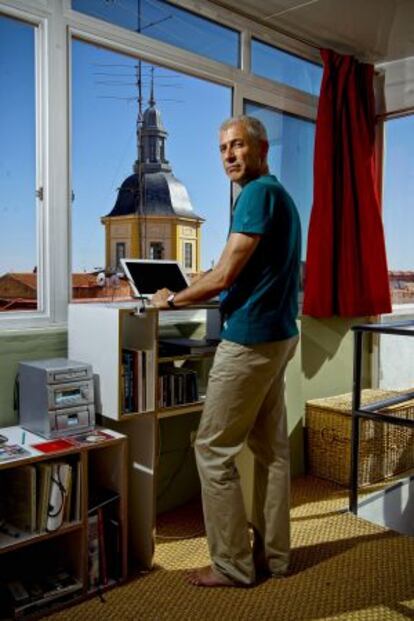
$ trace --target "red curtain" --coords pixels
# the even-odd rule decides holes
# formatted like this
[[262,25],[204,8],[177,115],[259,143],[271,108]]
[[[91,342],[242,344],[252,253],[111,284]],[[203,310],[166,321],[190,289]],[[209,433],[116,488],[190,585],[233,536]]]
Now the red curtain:
[[375,137],[375,115],[373,85],[373,66],[360,63],[350,56],[342,56],[329,50],[321,50],[324,66],[316,129],[314,168],[314,201],[311,215],[308,239],[303,313],[316,317],[341,316],[345,317],[374,315],[392,311],[381,213],[375,182],[374,159]]

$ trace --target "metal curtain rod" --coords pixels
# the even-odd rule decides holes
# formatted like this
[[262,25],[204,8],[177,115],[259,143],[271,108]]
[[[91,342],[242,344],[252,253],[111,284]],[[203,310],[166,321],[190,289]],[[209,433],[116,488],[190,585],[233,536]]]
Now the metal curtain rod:
[[238,15],[239,16],[264,26],[276,32],[299,42],[319,51],[320,50],[320,46],[309,40],[293,34],[279,27],[277,27],[271,24],[264,19],[253,15],[241,9],[230,6],[227,2],[220,0],[210,0],[210,3],[218,6]]

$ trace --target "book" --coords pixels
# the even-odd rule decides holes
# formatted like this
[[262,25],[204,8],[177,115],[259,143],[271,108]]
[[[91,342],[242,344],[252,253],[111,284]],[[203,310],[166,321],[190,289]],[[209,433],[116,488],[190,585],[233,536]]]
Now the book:
[[51,481],[52,465],[49,463],[41,463],[36,466],[38,474],[37,499],[37,530],[41,532],[45,531],[46,527],[48,510],[50,490]]
[[4,462],[6,461],[19,459],[26,456],[30,455],[30,451],[17,444],[0,444],[0,462]]
[[69,482],[69,472],[71,467],[68,463],[60,462],[56,462],[52,464],[51,482],[46,529],[48,532],[52,532],[58,529],[62,525],[64,516],[64,508]]
[[146,389],[147,385],[146,380],[146,352],[141,350],[138,354],[138,412],[146,412]]
[[154,349],[140,350],[128,349],[124,348],[122,351],[121,389],[122,403],[122,409],[124,413],[153,411],[155,407],[155,356]]
[[76,463],[75,476],[75,485],[74,483],[75,493],[74,500],[73,519],[78,522],[81,518],[81,505],[82,475],[82,465],[80,460]]
[[104,512],[102,507],[97,507],[98,527],[99,554],[99,566],[100,584],[105,585],[108,583],[107,566],[105,544],[104,521]]
[[98,515],[96,513],[88,517],[88,578],[89,588],[93,588],[99,585],[99,548]]
[[94,444],[105,441],[114,439],[114,436],[107,432],[99,429],[93,429],[93,430],[72,436],[70,438],[71,443],[77,445],[85,445]]
[[22,531],[33,533],[36,531],[37,524],[36,517],[36,477],[37,473],[35,465],[27,465],[9,470],[5,470],[0,473],[0,487],[2,490],[2,504],[1,509],[2,519],[9,524]]
[[62,451],[70,449],[73,449],[73,443],[67,439],[62,438],[60,439],[56,439],[44,442],[37,443],[30,445],[35,449],[45,453],[49,453]]
[[122,379],[122,410],[127,413],[136,411],[137,407],[136,380],[137,382],[137,367],[138,363],[137,359],[138,351],[127,349],[122,349],[122,356],[121,375]]
[[145,387],[146,399],[145,410],[150,411],[154,410],[155,406],[155,370],[154,366],[155,358],[153,349],[145,350],[145,363],[146,367],[145,374],[145,379],[146,383]]
[[168,407],[196,402],[199,400],[198,377],[196,371],[183,367],[165,366],[159,376],[159,407]]
[[41,612],[44,614],[45,609],[54,602],[69,600],[82,590],[82,585],[81,581],[66,571],[62,570],[51,574],[43,575],[29,576],[22,581],[11,581],[6,584],[7,591],[9,595],[8,602],[12,608],[13,619],[26,618],[26,617]]
[[63,522],[68,523],[71,519],[71,515],[72,493],[72,485],[73,481],[72,470],[72,466],[70,466],[67,477],[67,486],[64,504],[63,517]]

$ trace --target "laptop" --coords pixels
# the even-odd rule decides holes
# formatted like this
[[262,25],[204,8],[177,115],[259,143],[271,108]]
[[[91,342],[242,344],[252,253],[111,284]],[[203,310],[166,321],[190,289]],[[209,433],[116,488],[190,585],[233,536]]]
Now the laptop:
[[189,286],[189,282],[180,265],[177,261],[169,260],[156,260],[134,259],[122,258],[120,262],[133,291],[134,297],[149,299],[159,289],[166,288],[174,292],[177,292]]

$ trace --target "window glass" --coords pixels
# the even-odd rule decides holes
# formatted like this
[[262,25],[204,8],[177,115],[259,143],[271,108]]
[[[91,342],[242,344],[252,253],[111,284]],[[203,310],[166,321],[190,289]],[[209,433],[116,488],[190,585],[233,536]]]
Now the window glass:
[[[123,244],[126,258],[151,258],[161,251],[164,259],[184,261],[182,250],[184,240],[194,239],[193,272],[208,270],[217,260],[225,243],[229,224],[230,186],[221,166],[218,145],[218,132],[221,122],[231,114],[231,89],[141,62],[137,60],[74,39],[72,46],[72,159],[72,185],[74,197],[72,205],[72,259],[73,281],[86,283],[81,297],[106,296],[108,292],[96,286],[93,275],[105,270],[108,275],[117,270],[119,244]],[[139,113],[137,78],[141,74],[142,114]],[[121,284],[116,294],[122,297],[130,291]],[[202,262],[196,265],[198,243]]]
[[315,130],[315,123],[311,121],[288,114],[272,108],[263,106],[252,102],[246,102],[245,107],[246,114],[259,118],[265,126],[268,134],[270,148],[268,161],[271,174],[275,174],[293,198],[300,214],[302,229],[302,259],[304,262],[306,255],[306,242],[313,195],[313,161]]
[[115,261],[116,267],[117,270],[121,270],[121,259],[125,258],[126,254],[126,244],[123,242],[117,242],[116,245],[116,257]]
[[185,256],[184,259],[184,267],[187,269],[191,270],[193,266],[193,254],[192,256],[193,250],[193,246],[191,242],[186,242],[184,245]]
[[164,257],[164,244],[161,242],[151,242],[150,245],[150,259],[157,260],[162,260]]
[[37,289],[36,190],[35,88],[35,27],[15,20],[0,16],[0,143],[1,147],[0,170],[0,216],[1,220],[0,233],[0,312],[32,310],[37,308]]
[[391,291],[393,303],[399,304],[414,303],[414,248],[412,239],[414,228],[414,210],[412,204],[412,198],[414,194],[414,115],[388,120],[385,124],[384,192],[383,197],[383,210],[384,226]]
[[314,95],[319,95],[323,70],[321,66],[254,39],[252,41],[252,61],[251,59],[252,72],[258,75],[287,85]]
[[113,0],[72,0],[72,7],[76,10],[137,32],[164,42],[233,66],[239,66],[239,33],[205,18],[199,16],[162,0],[124,0],[120,2]]

